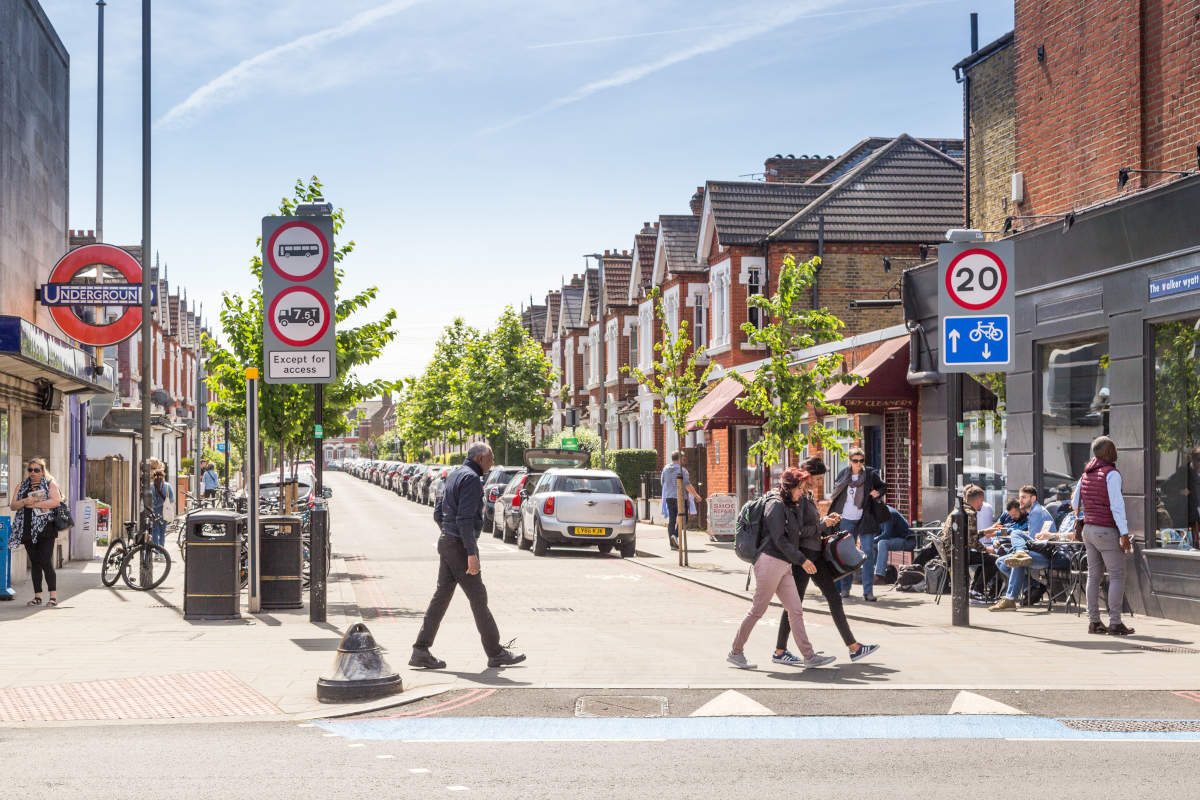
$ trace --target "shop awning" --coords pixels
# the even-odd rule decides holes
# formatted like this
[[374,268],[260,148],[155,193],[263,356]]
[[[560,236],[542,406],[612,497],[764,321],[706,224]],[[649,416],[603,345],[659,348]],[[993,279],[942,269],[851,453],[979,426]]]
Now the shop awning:
[[[724,427],[730,424],[762,424],[762,419],[738,407],[736,400],[743,395],[743,386],[731,377],[726,377],[714,386],[693,408],[688,417],[687,431],[707,430],[713,427]],[[753,373],[749,373],[746,377],[752,377]]]
[[909,365],[909,337],[899,337],[883,342],[866,358],[853,369],[851,373],[867,378],[866,382],[861,384],[838,384],[825,395],[828,401],[844,406],[850,411],[861,411],[884,408],[890,406],[910,406],[916,403],[916,391],[907,381],[907,373]]
[[0,315],[0,372],[30,381],[45,380],[64,393],[92,396],[114,392],[115,379],[111,369],[95,376],[92,370],[93,358],[90,354],[49,333],[23,318],[9,315]]

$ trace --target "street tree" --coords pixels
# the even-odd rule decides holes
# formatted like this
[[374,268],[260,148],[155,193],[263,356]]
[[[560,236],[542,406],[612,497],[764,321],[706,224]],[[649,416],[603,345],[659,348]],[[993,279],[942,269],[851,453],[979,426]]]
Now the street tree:
[[[473,347],[469,363],[479,364],[479,378],[467,387],[484,410],[476,415],[480,426],[475,429],[490,438],[505,430],[509,422],[535,422],[545,418],[552,408],[546,397],[554,386],[552,366],[542,347],[531,338],[514,309],[509,306],[504,309],[495,327]],[[506,435],[504,443],[503,463],[508,463],[507,443],[509,439]]]
[[[337,334],[337,381],[325,387],[325,436],[340,436],[349,431],[348,414],[358,403],[392,389],[394,383],[384,380],[363,381],[354,374],[355,368],[373,362],[396,334],[392,326],[396,317],[395,310],[387,310],[380,319],[349,328],[341,324],[353,314],[365,311],[379,293],[376,286],[342,297],[345,273],[341,263],[356,247],[353,239],[334,248]],[[219,418],[245,420],[245,369],[256,366],[262,374],[263,307],[261,288],[262,271],[261,238],[257,242],[259,253],[250,260],[250,272],[258,285],[246,296],[225,291],[220,316],[224,344],[206,335],[203,346],[209,357],[207,382],[211,390],[210,413]],[[314,388],[308,384],[261,384],[259,396],[260,431],[266,440],[280,445],[281,453],[307,451],[313,440]],[[278,212],[282,216],[294,216],[298,205],[323,196],[325,188],[315,176],[308,181],[297,180],[291,196],[282,198]],[[344,211],[339,208],[332,213],[335,237],[345,225]]]
[[806,435],[800,428],[814,409],[818,416],[845,413],[845,408],[825,400],[826,392],[837,384],[862,382],[862,377],[841,373],[843,355],[831,352],[803,364],[793,364],[795,352],[820,344],[841,340],[844,323],[827,309],[805,308],[820,262],[819,257],[800,264],[789,255],[784,260],[780,274],[778,291],[774,296],[752,295],[749,302],[767,322],[760,328],[746,322],[742,328],[751,343],[766,346],[767,356],[751,377],[735,371],[729,374],[743,387],[743,396],[736,401],[739,407],[763,419],[762,438],[748,450],[763,466],[778,462],[783,449],[798,452],[808,445],[839,452],[843,450],[836,431],[817,422],[809,427]]

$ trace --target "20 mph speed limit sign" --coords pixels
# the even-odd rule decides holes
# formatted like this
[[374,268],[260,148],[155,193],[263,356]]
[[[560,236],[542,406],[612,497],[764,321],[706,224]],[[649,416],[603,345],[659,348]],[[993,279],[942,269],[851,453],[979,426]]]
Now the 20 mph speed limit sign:
[[1015,307],[1012,273],[1014,247],[1010,240],[991,243],[947,243],[939,246],[938,309],[939,313],[941,368],[943,372],[1008,372],[1013,366],[1013,326]]

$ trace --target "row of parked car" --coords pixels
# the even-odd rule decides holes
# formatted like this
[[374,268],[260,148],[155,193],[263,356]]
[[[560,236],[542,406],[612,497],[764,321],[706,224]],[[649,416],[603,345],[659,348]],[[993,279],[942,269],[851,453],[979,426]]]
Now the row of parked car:
[[[590,455],[583,451],[539,448],[524,451],[524,466],[494,466],[482,481],[484,528],[496,537],[542,557],[553,547],[596,547],[602,554],[616,550],[624,557],[632,557],[636,551],[636,519],[633,499],[627,495],[616,472],[586,468]],[[441,499],[451,466],[378,460],[356,459],[338,463],[337,468],[412,501],[434,507]]]

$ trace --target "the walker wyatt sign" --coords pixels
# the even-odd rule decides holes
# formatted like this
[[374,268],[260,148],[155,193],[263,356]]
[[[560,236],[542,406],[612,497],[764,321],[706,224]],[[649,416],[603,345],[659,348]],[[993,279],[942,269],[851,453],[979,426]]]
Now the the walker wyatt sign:
[[947,243],[939,246],[938,312],[941,334],[940,349],[941,371],[946,372],[1008,372],[1013,366],[1013,324],[1015,309],[1012,269],[1014,248],[1011,240],[991,243]]
[[292,216],[288,217],[264,217],[262,223],[263,260],[264,380],[268,383],[331,383],[336,379],[335,286],[332,219],[327,216]]
[[[136,259],[123,249],[105,244],[92,244],[74,249],[62,257],[50,273],[49,281],[41,286],[38,294],[40,302],[49,308],[51,315],[62,332],[82,344],[100,347],[116,344],[132,336],[141,326],[142,270]],[[103,310],[108,305],[123,308],[113,321],[101,324],[93,320],[107,318]],[[156,287],[151,286],[151,304],[157,302]],[[126,282],[110,282],[119,275]]]

